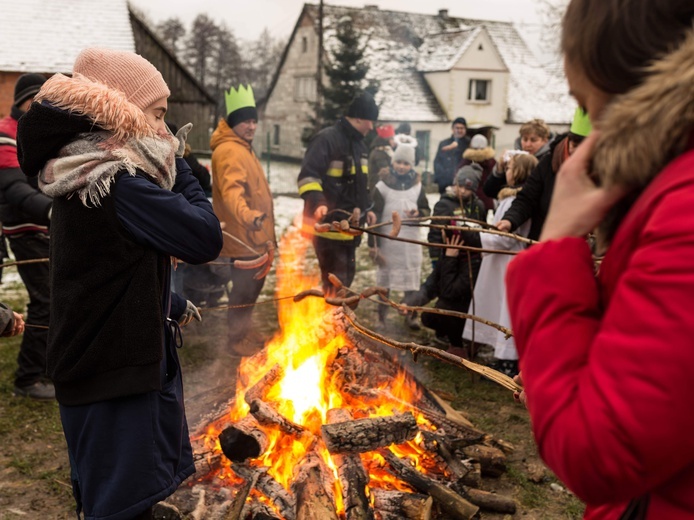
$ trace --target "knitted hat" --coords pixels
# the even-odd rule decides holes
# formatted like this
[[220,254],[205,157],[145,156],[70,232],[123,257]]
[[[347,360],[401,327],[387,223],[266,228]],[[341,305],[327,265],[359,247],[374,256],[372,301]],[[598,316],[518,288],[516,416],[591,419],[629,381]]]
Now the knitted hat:
[[349,107],[346,115],[349,117],[373,121],[378,120],[379,110],[372,95],[367,92],[362,92],[354,98]]
[[29,74],[23,74],[18,78],[14,88],[14,105],[18,106],[31,97],[36,95],[40,89],[42,85],[46,82],[46,78],[40,74],[31,73]]
[[396,134],[405,134],[409,135],[411,132],[411,126],[409,123],[405,122],[399,125],[396,129]]
[[458,117],[454,119],[451,126],[453,126],[457,124],[461,124],[467,127],[467,123],[465,118],[463,117]]
[[151,63],[139,55],[132,52],[114,50],[102,48],[86,48],[77,57],[73,67],[73,74],[80,74],[93,81],[104,84],[109,87],[124,93],[128,101],[143,110],[159,99],[170,96],[170,91],[161,74]]
[[480,134],[475,134],[472,138],[470,142],[470,148],[475,149],[483,149],[488,147],[488,140],[484,135]]
[[383,125],[376,128],[376,132],[378,136],[385,139],[389,139],[395,136],[395,131],[392,125]]
[[455,184],[468,189],[474,192],[478,189],[483,171],[482,167],[476,163],[471,163],[473,164],[466,165],[459,169],[455,178]]
[[587,137],[590,133],[592,129],[591,121],[588,115],[584,110],[577,106],[574,116],[570,129],[570,133],[579,136],[583,137]]
[[392,159],[392,163],[395,163],[397,161],[405,162],[411,165],[415,165],[415,147],[411,145],[407,144],[399,144],[395,150]]

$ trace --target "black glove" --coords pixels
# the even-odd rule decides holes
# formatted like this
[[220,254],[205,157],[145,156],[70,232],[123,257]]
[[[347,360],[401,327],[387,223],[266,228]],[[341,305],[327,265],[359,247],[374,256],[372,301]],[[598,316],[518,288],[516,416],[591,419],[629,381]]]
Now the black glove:
[[186,307],[183,313],[177,320],[180,326],[184,326],[191,322],[194,319],[201,322],[201,316],[199,311],[195,305],[188,299],[186,302]]

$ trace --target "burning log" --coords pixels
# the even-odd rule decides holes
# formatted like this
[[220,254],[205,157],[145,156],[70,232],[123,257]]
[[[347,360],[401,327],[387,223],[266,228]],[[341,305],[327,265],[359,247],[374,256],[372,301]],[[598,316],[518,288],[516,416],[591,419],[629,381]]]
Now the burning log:
[[261,379],[245,392],[244,399],[249,406],[251,405],[252,401],[257,399],[264,400],[271,388],[284,378],[284,369],[279,364],[275,364],[272,368],[265,373]]
[[[425,440],[435,445],[435,449],[438,454],[443,460],[450,471],[459,481],[464,482],[468,477],[468,475],[475,473],[475,468],[471,463],[462,461],[455,456],[447,441],[445,436],[435,433],[426,431],[422,431]],[[476,483],[480,482],[475,478]],[[477,472],[479,474],[479,466]]]
[[257,419],[260,424],[267,425],[276,425],[287,434],[300,436],[308,432],[306,429],[284,417],[267,403],[259,399],[255,399],[250,404],[250,413]]
[[418,431],[417,425],[414,416],[409,412],[390,416],[361,419],[325,425],[321,427],[322,436],[330,453],[355,453],[372,451],[376,449],[394,444],[399,444],[413,439]]
[[[288,520],[296,520],[296,516],[295,512],[296,502],[294,496],[290,493],[278,482],[268,474],[268,468],[260,468],[239,464],[233,464],[231,469],[240,477],[248,481],[256,477],[256,488],[273,502],[278,509],[281,516]],[[257,476],[253,475],[257,472]]]
[[251,504],[249,509],[249,513],[251,520],[282,520],[268,505],[256,500],[254,500]]
[[430,495],[453,520],[469,520],[475,516],[480,509],[452,490],[420,473],[408,463],[400,459],[390,451],[382,449],[378,451],[387,461],[397,477],[412,486],[419,491]]
[[[337,467],[339,479],[341,484],[347,520],[373,520],[373,512],[370,507],[366,492],[366,486],[369,482],[369,478],[358,454],[336,454],[332,457]],[[352,420],[352,415],[347,409],[330,409],[327,414],[328,423],[346,422]]]
[[260,455],[265,452],[268,446],[268,438],[253,415],[248,415],[236,423],[222,430],[219,436],[219,440],[220,446],[225,456],[230,460],[234,462],[241,462],[249,458],[256,458]]
[[500,449],[489,446],[479,444],[463,448],[463,452],[465,456],[480,463],[483,476],[498,477],[506,471],[506,456]]
[[481,442],[489,436],[481,431],[452,420],[445,415],[425,410],[421,410],[422,415],[429,421],[436,426],[438,430],[445,432],[446,436],[457,438],[464,445],[469,445]]
[[380,514],[383,519],[427,520],[431,520],[433,500],[431,496],[419,494],[396,491],[377,489],[370,491],[374,498],[374,507]]
[[243,485],[237,492],[230,507],[229,508],[224,518],[226,520],[239,520],[246,518],[248,509],[247,503],[247,499],[251,491],[256,485],[260,472],[254,471],[250,479],[245,479]]
[[516,502],[513,499],[478,489],[470,488],[465,491],[465,496],[471,503],[476,505],[485,510],[505,514],[515,514],[517,506]]
[[339,520],[334,505],[334,497],[331,491],[331,473],[325,465],[318,454],[314,452],[309,452],[301,463],[297,467],[292,488],[296,497],[296,520]]

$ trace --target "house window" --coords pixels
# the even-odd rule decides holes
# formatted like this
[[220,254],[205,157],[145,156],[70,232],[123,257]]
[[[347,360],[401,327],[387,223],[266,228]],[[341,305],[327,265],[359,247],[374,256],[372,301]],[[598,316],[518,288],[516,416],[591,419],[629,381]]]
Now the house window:
[[314,76],[300,76],[295,78],[295,91],[294,96],[296,101],[310,101],[312,102],[316,100],[316,80]]
[[475,102],[489,102],[491,94],[491,80],[487,80],[471,79],[469,82],[468,101]]
[[301,42],[302,48],[302,53],[306,53],[308,50],[308,40],[306,36],[302,37],[302,44]]
[[275,146],[279,146],[280,144],[280,125],[273,125],[273,145]]

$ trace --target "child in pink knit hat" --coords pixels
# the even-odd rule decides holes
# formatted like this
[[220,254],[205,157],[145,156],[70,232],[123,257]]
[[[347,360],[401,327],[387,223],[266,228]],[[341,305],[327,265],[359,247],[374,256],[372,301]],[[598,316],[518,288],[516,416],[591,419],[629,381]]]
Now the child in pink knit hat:
[[169,290],[171,261],[174,257],[197,265],[217,258],[222,244],[220,225],[202,189],[177,151],[183,149],[186,131],[174,138],[163,123],[170,92],[162,76],[151,63],[134,53],[90,47],[77,56],[72,77],[56,74],[45,83],[18,127],[19,158],[27,175],[38,175],[40,189],[53,198],[50,256],[51,278],[51,315],[46,368],[54,384],[71,464],[73,489],[78,511],[86,518],[151,518],[153,505],[173,493],[181,482],[195,471],[183,404],[181,373],[176,347],[181,345],[180,326],[200,316],[195,307]]

